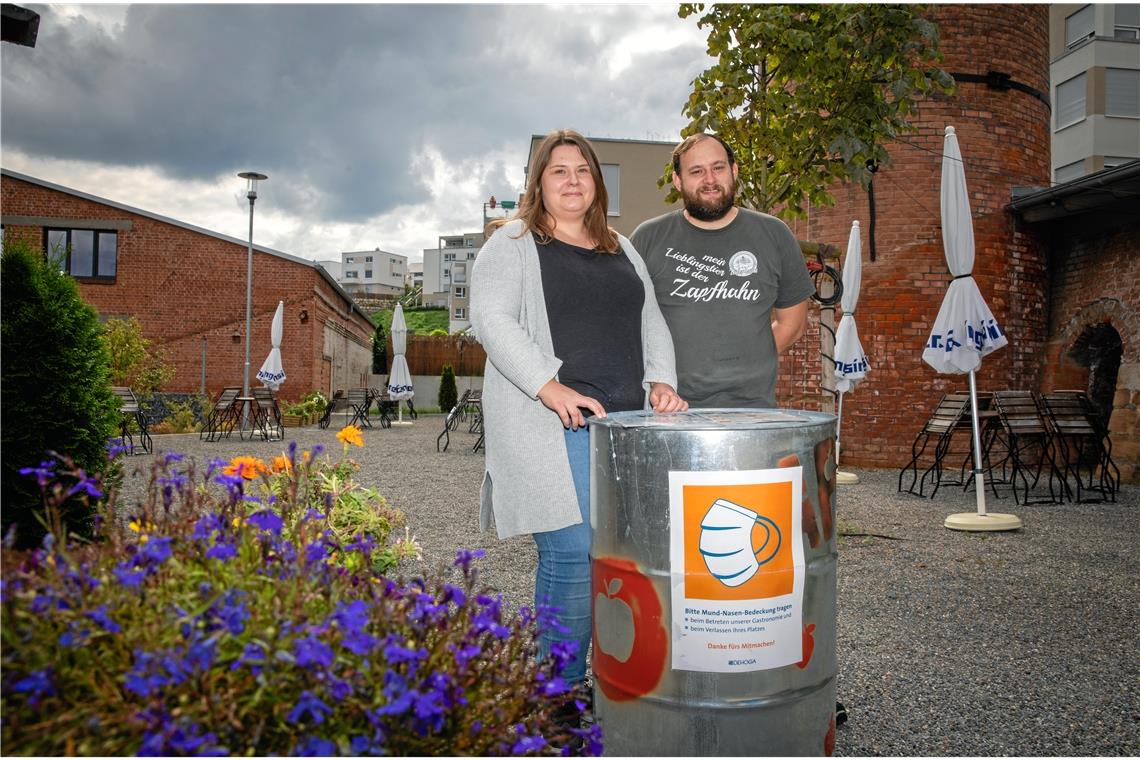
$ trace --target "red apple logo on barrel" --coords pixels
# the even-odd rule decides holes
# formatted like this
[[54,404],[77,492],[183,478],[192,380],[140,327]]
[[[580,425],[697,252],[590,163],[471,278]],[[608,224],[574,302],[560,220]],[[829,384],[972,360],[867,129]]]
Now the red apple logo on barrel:
[[[668,651],[667,631],[662,621],[663,611],[660,599],[649,578],[641,572],[632,560],[613,557],[594,558],[592,573],[592,583],[594,598],[593,635],[595,648],[592,666],[599,688],[612,701],[628,701],[649,693],[656,687],[664,670]],[[599,619],[606,623],[599,628]]]

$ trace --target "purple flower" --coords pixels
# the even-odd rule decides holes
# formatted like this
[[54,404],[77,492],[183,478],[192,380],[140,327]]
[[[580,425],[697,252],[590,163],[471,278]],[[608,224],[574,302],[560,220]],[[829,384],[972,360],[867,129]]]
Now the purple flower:
[[35,475],[38,484],[41,489],[45,487],[57,476],[53,468],[56,463],[53,461],[41,461],[40,466],[35,468],[26,467],[19,470],[19,474],[23,476]]
[[280,516],[270,510],[266,509],[252,513],[247,519],[247,523],[261,530],[273,533],[274,535],[279,534],[283,526],[283,522]]
[[289,722],[299,723],[308,718],[315,726],[323,723],[326,715],[332,712],[331,708],[309,690],[304,690],[288,716]]
[[222,530],[224,525],[222,517],[215,513],[211,513],[202,517],[196,522],[194,530],[191,535],[191,539],[201,541],[208,540],[214,532]]
[[485,550],[481,549],[472,550],[460,549],[457,553],[454,565],[461,568],[466,575],[469,572],[472,561],[484,557],[486,554]]
[[343,630],[361,632],[369,621],[369,605],[360,599],[348,603],[340,602],[331,617]]
[[322,537],[310,543],[305,546],[305,562],[307,566],[325,559],[333,548],[331,544]]
[[266,653],[264,649],[260,644],[252,643],[247,643],[240,658],[231,664],[230,669],[235,670],[244,665],[248,666],[251,672],[255,675],[259,674],[266,661]]
[[327,668],[331,666],[334,658],[333,650],[311,634],[297,640],[294,645],[293,654],[297,664],[302,667],[317,666]]
[[15,683],[13,687],[16,692],[28,694],[28,706],[36,706],[43,697],[56,695],[56,691],[52,680],[50,667],[33,671]]
[[519,737],[511,749],[511,754],[516,756],[528,754],[536,752],[543,748],[546,744],[546,740],[540,735],[528,736],[524,725],[520,723],[515,726],[515,730]]
[[113,460],[117,457],[127,452],[131,448],[125,445],[122,437],[113,437],[108,439],[105,445],[109,460]]
[[466,594],[462,588],[449,584],[445,584],[443,594],[440,601],[445,604],[452,601],[460,608],[466,604]]
[[366,554],[372,551],[376,548],[377,544],[371,537],[366,534],[358,534],[354,541],[344,546],[345,551],[358,551]]
[[342,702],[354,693],[351,684],[344,680],[330,675],[327,680],[326,686],[329,695],[335,702]]
[[448,648],[453,652],[455,661],[460,671],[465,670],[470,661],[480,655],[482,650],[478,645],[472,644],[465,647],[459,647],[454,644],[449,644]]
[[379,645],[380,640],[373,636],[362,631],[349,630],[342,634],[341,645],[358,656],[367,656]]
[[237,635],[243,632],[245,628],[245,623],[250,617],[250,612],[241,599],[244,594],[239,590],[231,589],[220,599],[215,602],[206,612],[207,630],[211,632],[222,627],[232,635]]
[[103,498],[103,492],[99,489],[97,480],[88,477],[82,469],[77,470],[79,481],[67,492],[69,497],[77,494],[81,491],[85,492],[89,498],[98,499]]
[[77,622],[73,622],[65,632],[59,636],[58,643],[62,646],[68,648],[77,647],[85,644],[91,632],[85,628],[79,626]]
[[397,665],[405,662],[414,663],[427,658],[428,652],[424,649],[412,649],[401,646],[395,643],[391,643],[384,647],[384,655],[387,661],[391,665]]
[[225,756],[229,754],[228,748],[217,745],[217,736],[213,732],[201,733],[201,727],[196,723],[184,723],[174,724],[169,717],[164,714],[150,716],[155,724],[144,736],[142,744],[137,754],[141,756]]
[[113,570],[113,573],[122,586],[129,588],[135,588],[141,585],[147,574],[146,570],[139,570],[133,569],[133,563],[130,561],[118,564]]
[[168,466],[174,463],[183,461],[185,458],[185,454],[173,453],[166,453],[164,456],[164,465]]
[[294,756],[309,757],[322,757],[337,756],[337,746],[331,741],[317,737],[309,736],[296,744],[291,752]]
[[141,559],[150,565],[155,566],[159,565],[166,561],[171,555],[171,548],[172,538],[168,536],[151,536],[147,541],[139,546],[137,557]]
[[217,559],[224,562],[237,556],[237,548],[235,544],[227,542],[219,538],[214,546],[209,549],[206,553],[206,558]]
[[115,634],[122,632],[121,626],[107,613],[107,605],[103,604],[94,610],[85,613],[85,616],[95,622],[107,632]]

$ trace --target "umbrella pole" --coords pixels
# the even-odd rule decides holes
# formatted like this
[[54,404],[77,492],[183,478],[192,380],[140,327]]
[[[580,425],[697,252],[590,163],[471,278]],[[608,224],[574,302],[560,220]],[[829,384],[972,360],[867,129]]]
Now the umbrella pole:
[[986,516],[986,511],[984,474],[982,466],[982,452],[980,442],[979,421],[977,407],[977,394],[975,373],[972,369],[969,373],[969,383],[971,402],[972,430],[974,470],[977,512],[979,516]]
[[840,444],[841,438],[840,434],[842,421],[842,409],[844,393],[841,390],[838,394],[837,424],[836,447],[836,470],[834,476],[834,480],[836,484],[842,484],[846,485],[859,483],[861,479],[854,473],[846,472],[839,469]]
[[985,486],[979,426],[977,408],[977,397],[975,373],[972,369],[969,373],[969,381],[971,404],[975,489],[977,508],[976,512],[951,514],[944,520],[944,527],[954,530],[971,531],[1000,531],[1021,529],[1022,521],[1014,515],[1002,513],[987,513],[985,502]]

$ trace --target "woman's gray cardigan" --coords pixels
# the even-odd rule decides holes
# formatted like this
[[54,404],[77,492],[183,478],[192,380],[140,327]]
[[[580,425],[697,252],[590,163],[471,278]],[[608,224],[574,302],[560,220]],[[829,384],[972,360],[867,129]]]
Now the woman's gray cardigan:
[[[472,269],[470,306],[473,329],[488,355],[483,388],[486,472],[482,483],[480,529],[490,531],[492,516],[499,537],[556,530],[581,522],[567,455],[561,419],[538,400],[537,391],[557,374],[562,362],[554,354],[536,245],[532,234],[523,232],[523,222],[516,220],[501,227],[482,248]],[[645,369],[643,384],[648,391],[650,381],[676,386],[675,358],[671,335],[662,317],[645,264],[627,239],[619,236],[621,244],[645,286],[641,331]]]

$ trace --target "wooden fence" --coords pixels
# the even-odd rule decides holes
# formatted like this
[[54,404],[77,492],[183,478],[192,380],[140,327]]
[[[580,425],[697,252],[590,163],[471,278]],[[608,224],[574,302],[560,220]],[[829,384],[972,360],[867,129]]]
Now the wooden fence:
[[482,376],[486,357],[483,347],[474,338],[459,336],[429,336],[409,335],[407,339],[407,350],[405,355],[412,375],[440,375],[444,364],[451,364],[456,376]]

